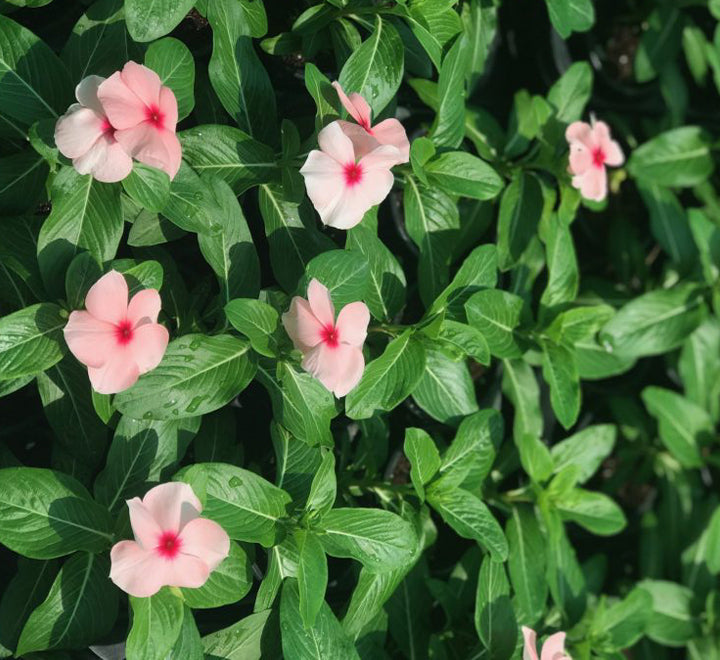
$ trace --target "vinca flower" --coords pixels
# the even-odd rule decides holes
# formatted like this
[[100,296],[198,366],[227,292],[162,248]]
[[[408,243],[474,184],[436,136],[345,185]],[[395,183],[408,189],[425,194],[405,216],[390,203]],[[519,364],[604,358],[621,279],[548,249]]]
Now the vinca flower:
[[[560,632],[548,637],[543,646],[539,660],[570,660],[570,657],[565,653],[564,646],[566,633]],[[537,645],[537,636],[534,630],[527,627],[523,626],[522,631],[524,638],[523,660],[538,660]]]
[[290,309],[282,317],[282,322],[295,347],[303,353],[302,366],[338,397],[344,396],[356,386],[362,375],[365,365],[362,349],[366,336],[370,317],[368,307],[362,302],[354,302],[343,307],[336,319],[334,308],[327,288],[314,278],[308,286],[307,300],[297,296],[292,299]]
[[115,271],[110,271],[96,282],[89,290],[85,300],[87,311],[73,311],[64,329],[65,340],[70,350],[79,361],[88,367],[89,378],[95,391],[104,394],[113,394],[131,387],[141,375],[155,368],[163,358],[170,335],[165,327],[156,322],[161,308],[161,300],[158,290],[146,289],[136,293],[128,303],[128,287],[124,276]]
[[151,597],[164,586],[195,588],[202,586],[207,580],[210,574],[229,555],[230,543],[228,535],[218,523],[201,517],[202,505],[189,485],[175,482],[158,485],[147,492],[142,500],[137,497],[127,501],[135,541],[125,540],[114,545],[111,551],[111,580],[124,591],[135,597]]

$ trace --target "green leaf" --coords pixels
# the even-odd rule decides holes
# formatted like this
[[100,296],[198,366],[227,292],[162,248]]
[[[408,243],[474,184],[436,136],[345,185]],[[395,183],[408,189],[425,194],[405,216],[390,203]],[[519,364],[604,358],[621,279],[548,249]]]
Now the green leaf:
[[492,653],[491,657],[500,660],[509,660],[514,652],[518,635],[517,624],[510,599],[510,587],[503,564],[493,561],[487,556],[483,561],[478,579],[475,604],[474,617],[475,628],[484,645]]
[[176,97],[178,106],[178,122],[190,115],[194,107],[195,63],[191,52],[184,43],[172,37],[169,37],[151,44],[145,54],[145,65],[156,72],[160,77],[162,84],[170,88]]
[[352,419],[366,419],[372,416],[375,410],[390,410],[394,408],[412,393],[423,375],[425,361],[425,351],[422,344],[414,338],[411,330],[407,330],[389,343],[382,355],[368,364],[359,383],[346,397],[346,414]]
[[571,465],[578,468],[578,483],[584,483],[595,473],[602,463],[612,452],[616,438],[616,427],[609,424],[589,426],[566,439],[554,445],[550,450],[554,465],[554,472],[557,473]]
[[440,350],[426,349],[425,368],[422,377],[414,389],[412,395],[415,402],[433,418],[442,423],[454,426],[465,416],[477,411],[478,407],[474,384],[465,360],[453,361]]
[[693,332],[684,343],[678,363],[678,368],[687,398],[706,410],[715,422],[720,418],[720,323],[715,317],[710,317]]
[[412,526],[398,515],[385,510],[365,508],[334,508],[323,517],[318,534],[327,554],[335,557],[352,558],[374,572],[382,572],[403,566],[413,557],[418,542]]
[[574,488],[553,502],[563,519],[577,523],[596,535],[605,536],[617,534],[625,528],[627,521],[621,508],[610,498],[605,494],[586,490],[579,488]]
[[649,593],[641,588],[634,588],[626,597],[610,606],[599,609],[598,615],[593,619],[591,635],[599,641],[598,646],[610,650],[620,651],[632,646],[642,637],[645,632],[648,621],[652,615],[653,600]]
[[152,41],[169,33],[179,24],[195,3],[195,0],[154,0],[150,2],[143,0],[125,0],[125,11],[128,31],[135,42],[147,42]]
[[677,347],[696,329],[703,319],[706,311],[702,296],[694,284],[686,282],[678,284],[673,289],[662,289],[649,292],[632,300],[622,308],[601,331],[600,339],[611,347],[614,353],[630,357],[640,357],[665,353]]
[[93,501],[84,487],[69,475],[41,468],[16,467],[0,470],[0,541],[13,551],[34,559],[49,559],[69,554],[79,550],[94,552],[104,551],[112,540],[110,517],[106,509]]
[[246,553],[237,543],[231,543],[229,555],[211,573],[204,585],[198,588],[182,588],[183,601],[191,608],[196,609],[214,608],[232,604],[238,602],[251,590],[253,583],[252,569]]
[[657,7],[649,16],[644,26],[643,32],[635,54],[634,63],[635,75],[638,82],[643,83],[650,81],[670,65],[671,65],[679,53],[684,22],[684,15],[678,8],[671,5]]
[[543,351],[543,376],[550,389],[550,397],[553,410],[558,420],[566,430],[574,425],[580,412],[581,396],[580,384],[574,352],[564,344],[557,344],[551,341],[542,340],[541,344]]
[[546,0],[550,19],[554,27],[563,39],[567,39],[573,32],[584,32],[589,30],[593,25],[595,21],[595,15],[594,6],[591,0]]
[[437,94],[436,116],[431,129],[431,139],[437,146],[444,147],[459,148],[465,133],[465,81],[469,63],[470,47],[470,42],[465,35],[461,35],[455,42],[443,60],[439,72]]
[[704,277],[708,284],[714,283],[720,276],[720,228],[699,209],[689,209],[687,217],[693,238],[698,249]]
[[652,612],[647,623],[646,634],[650,639],[666,646],[679,647],[683,646],[698,633],[698,625],[692,613],[693,592],[688,588],[669,581],[647,579],[637,583],[639,588],[650,594],[652,601]]
[[532,507],[519,506],[512,509],[512,516],[508,520],[505,531],[508,543],[509,553],[508,567],[519,610],[522,614],[522,619],[530,623],[538,621],[543,615],[548,593],[548,588],[545,576],[546,563],[545,550],[545,540]]
[[227,184],[220,180],[215,180],[208,182],[221,212],[219,216],[221,225],[220,229],[211,233],[198,234],[198,243],[202,254],[217,276],[220,284],[222,304],[226,304],[233,298],[240,296],[257,296],[260,288],[260,268],[257,253],[246,221],[235,194]]
[[212,125],[202,125],[183,131],[178,134],[183,150],[183,157],[192,168],[204,177],[220,178],[227,182],[237,195],[253,187],[270,182],[277,177],[275,155],[271,149],[241,130],[230,126]]
[[322,456],[322,460],[313,478],[305,507],[308,512],[315,516],[322,517],[331,509],[335,501],[337,494],[337,481],[335,471],[335,459],[332,451],[326,451]]
[[276,484],[289,493],[294,501],[303,502],[308,498],[315,476],[323,461],[323,457],[319,446],[312,447],[304,442],[300,442],[285,429],[272,421],[271,426],[271,436],[276,457],[277,468],[276,475]]
[[219,216],[220,210],[216,202],[212,189],[208,183],[200,178],[196,172],[186,163],[182,162],[180,169],[171,183],[169,200],[162,212],[165,217],[182,230],[199,233],[211,231],[219,231],[222,226]]
[[404,453],[411,465],[410,477],[415,490],[423,502],[425,495],[424,485],[430,481],[440,468],[440,456],[433,440],[424,430],[417,428],[407,428],[405,432]]
[[278,326],[279,317],[277,311],[270,305],[258,300],[246,298],[237,298],[227,303],[224,309],[229,322],[240,332],[248,338],[254,350],[262,355],[269,357],[276,357],[278,353],[277,339],[273,336]]
[[334,397],[320,382],[308,373],[300,373],[287,363],[279,362],[275,373],[267,364],[261,364],[258,369],[258,379],[270,394],[275,420],[293,434],[297,439],[312,445],[333,446],[333,439],[330,430],[330,422],[337,414]]
[[118,394],[115,399],[115,405],[120,412],[139,419],[168,419],[201,415],[217,409],[226,404],[241,392],[253,378],[257,368],[248,343],[230,335],[213,336],[190,334],[171,341],[161,362],[157,368],[144,375],[133,387]]
[[64,167],[54,179],[51,191],[52,211],[41,228],[38,243],[38,261],[43,279],[49,290],[60,293],[66,270],[75,255],[82,250],[88,250],[100,263],[114,258],[121,239],[124,225],[120,201],[120,189],[116,185],[97,182],[89,175],[80,175],[72,167]]
[[367,260],[361,252],[349,250],[330,250],[316,256],[307,264],[305,276],[298,287],[303,294],[312,278],[316,279],[326,286],[336,309],[340,309],[350,303],[364,300],[369,278],[369,265]]
[[486,340],[491,354],[497,357],[504,358],[520,357],[523,351],[518,342],[515,330],[520,323],[520,319],[524,304],[523,299],[509,292],[492,289],[486,289],[473,294],[465,304],[469,323],[475,327],[482,333]]
[[501,270],[507,270],[515,265],[535,234],[543,209],[543,200],[542,191],[537,178],[529,173],[520,172],[505,190],[501,198],[498,223],[498,258]]
[[61,330],[68,321],[60,307],[52,303],[40,303],[0,318],[0,380],[12,379],[24,376],[33,376],[48,369],[61,360],[66,350]]
[[73,259],[68,268],[65,279],[65,288],[68,306],[73,309],[79,309],[83,307],[86,295],[93,284],[102,277],[103,273],[102,267],[94,257],[88,252],[82,252]]
[[448,192],[473,199],[484,200],[492,199],[500,193],[504,185],[503,181],[493,168],[482,160],[466,152],[457,151],[443,153],[429,161],[425,167],[429,180]]
[[548,271],[548,282],[540,300],[541,312],[541,319],[553,314],[557,307],[562,307],[576,299],[579,283],[579,272],[572,235],[568,226],[560,219],[559,215],[553,214],[549,220],[547,228],[547,234],[544,238]]
[[133,200],[150,211],[161,212],[169,200],[170,190],[170,178],[164,171],[139,163],[135,163],[132,171],[122,182],[123,189]]
[[188,660],[203,660],[204,657],[202,641],[191,610],[186,605],[182,619],[182,624],[179,636],[171,652],[170,657],[184,658]]
[[685,126],[667,131],[636,148],[630,156],[627,167],[630,174],[641,181],[662,186],[688,187],[702,183],[710,176],[714,169],[709,138],[700,127],[693,126]]
[[718,507],[713,514],[707,526],[707,547],[706,554],[708,567],[711,572],[715,574],[720,573],[720,507]]
[[651,415],[657,419],[660,438],[666,447],[685,468],[701,467],[703,463],[700,452],[702,446],[711,443],[714,437],[714,425],[708,413],[697,405],[676,392],[658,387],[647,387],[642,392],[642,399]]
[[306,629],[312,628],[323,605],[328,579],[327,559],[322,545],[314,533],[304,530],[299,530],[295,533],[299,551],[299,559],[297,575],[297,582],[299,594],[299,609],[303,624]]
[[184,613],[183,601],[174,594],[166,587],[154,595],[146,598],[129,597],[130,603],[133,615],[131,628],[127,637],[126,652],[127,660],[165,660],[177,641],[181,631]]
[[275,635],[275,626],[267,625],[272,611],[268,609],[250,615],[228,627],[205,636],[202,640],[205,657],[212,660],[221,658],[225,660],[259,660],[263,657],[263,651],[268,652],[265,648],[268,638]]
[[[593,83],[593,70],[588,62],[576,62],[570,66],[566,72],[554,83],[547,95],[547,99],[555,109],[558,121],[568,124],[581,118],[592,91]],[[580,2],[585,0],[574,0]],[[557,0],[561,2],[567,0]]]
[[404,272],[394,255],[376,235],[374,231],[361,223],[347,232],[346,248],[364,255],[368,263],[369,269],[369,278],[364,300],[373,316],[377,319],[383,321],[391,321],[405,304],[406,286],[406,280]]
[[73,649],[84,648],[109,633],[116,619],[118,608],[118,589],[109,581],[110,563],[107,557],[83,553],[78,553],[69,558],[58,574],[46,599],[33,611],[23,629],[16,652],[18,656],[47,649]]
[[311,62],[305,63],[304,76],[305,86],[315,102],[317,109],[315,124],[316,131],[320,130],[333,121],[339,118],[338,110],[339,104],[337,93],[331,84],[330,80],[320,72],[318,68]]
[[[48,118],[55,119],[64,112],[71,101],[72,83],[66,69],[54,53],[45,43],[24,27],[7,17],[0,15],[0,112],[11,125],[29,126],[39,119]],[[24,130],[18,127],[18,132],[24,133]]]
[[359,93],[370,105],[376,118],[395,96],[403,76],[404,62],[404,48],[398,32],[389,22],[384,20],[378,14],[376,18],[373,33],[352,54],[345,63],[339,75],[339,81],[346,94],[353,92]]
[[508,548],[506,539],[500,526],[490,511],[480,498],[468,491],[441,480],[431,484],[427,490],[427,498],[429,503],[440,515],[443,519],[459,536],[476,541],[487,550],[495,561],[505,561],[508,556]]
[[107,457],[106,465],[95,481],[94,492],[98,501],[106,505],[112,514],[118,514],[125,506],[125,502],[133,497],[141,496],[154,485],[171,477],[182,459],[189,444],[195,436],[200,426],[200,417],[195,417],[182,420],[136,420],[123,415],[118,424]]
[[45,186],[49,170],[44,158],[32,149],[27,149],[22,152],[0,158],[0,203],[5,213],[19,213],[35,207],[44,198]]
[[188,483],[196,493],[206,492],[203,515],[215,521],[222,526],[232,539],[271,545],[277,532],[278,520],[285,517],[287,504],[291,501],[288,494],[254,473],[235,466],[218,463],[198,463],[183,469],[174,478]]
[[275,140],[276,112],[275,96],[271,81],[256,53],[251,38],[245,35],[246,27],[244,3],[234,2],[212,2],[209,6],[207,16],[213,31],[213,50],[208,69],[211,84],[226,111],[230,114],[240,128],[254,138],[265,141]]
[[447,351],[448,347],[452,347],[453,352],[458,351],[460,356],[467,356],[482,364],[487,365],[490,363],[490,355],[487,343],[483,335],[475,327],[449,320],[442,320],[438,337],[441,343],[441,350]]
[[341,660],[360,660],[355,650],[352,640],[346,636],[340,624],[327,604],[322,603],[313,626],[306,628],[302,615],[298,584],[296,580],[288,579],[283,586],[280,608],[280,627],[282,634],[282,656],[287,660],[326,660],[330,658]]
[[14,308],[19,308],[46,297],[44,290],[37,263],[36,247],[38,234],[41,223],[39,219],[31,220],[25,217],[9,218],[5,217],[2,224],[3,239],[0,243],[0,299],[8,303]]

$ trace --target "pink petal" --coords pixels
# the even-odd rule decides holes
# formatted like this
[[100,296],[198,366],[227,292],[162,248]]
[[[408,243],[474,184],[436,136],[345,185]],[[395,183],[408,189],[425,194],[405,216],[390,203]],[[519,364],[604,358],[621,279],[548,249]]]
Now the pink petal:
[[565,653],[564,648],[566,634],[563,632],[559,632],[547,638],[541,652],[541,660],[563,660],[567,657]]
[[62,154],[71,159],[80,157],[87,153],[103,134],[103,118],[92,110],[75,104],[71,106],[67,113],[58,120],[55,129],[55,143]]
[[338,81],[336,81],[331,84],[335,89],[342,104],[346,110],[358,123],[367,127],[371,127],[371,108],[362,96],[356,93],[352,93],[348,98]]
[[88,312],[98,319],[117,325],[125,320],[128,306],[128,288],[125,278],[119,272],[112,270],[97,281],[89,290],[85,300],[85,304]]
[[523,660],[538,660],[538,656],[536,648],[536,633],[531,629],[525,626],[522,626],[522,631],[524,638]]
[[607,196],[607,174],[604,167],[593,167],[583,174],[573,178],[573,186],[580,189],[582,196],[587,199],[595,201],[602,201]]
[[605,160],[606,165],[617,167],[621,166],[624,162],[624,155],[620,146],[617,142],[611,140],[604,146]]
[[210,566],[201,559],[180,552],[177,556],[170,560],[159,559],[161,563],[157,564],[157,568],[161,575],[162,584],[169,586],[192,588],[197,588],[203,585],[208,579],[210,572]]
[[146,120],[147,114],[147,107],[139,97],[130,90],[121,77],[120,72],[116,72],[101,84],[98,89],[97,94],[105,114],[114,128],[118,131],[131,128]]
[[143,163],[167,172],[171,179],[177,174],[181,160],[181,147],[178,139],[174,133],[163,129],[159,129],[148,122],[144,122],[134,127],[116,131],[115,137],[128,154]]
[[142,325],[134,329],[132,340],[128,346],[132,358],[135,362],[140,374],[144,374],[158,366],[164,356],[169,340],[169,335],[168,331],[164,326],[154,323]]
[[130,357],[125,347],[119,347],[109,354],[106,362],[100,368],[88,367],[88,373],[93,389],[100,394],[115,394],[130,388],[139,378],[139,370],[137,364]]
[[98,98],[98,88],[105,78],[96,75],[92,75],[83,79],[76,87],[75,94],[78,101],[81,105],[91,109],[100,115],[104,117],[104,112],[101,104]]
[[292,299],[290,307],[288,311],[282,315],[282,323],[288,335],[296,348],[304,352],[309,350],[321,341],[321,336],[322,326],[313,313],[308,302],[306,300],[296,296]]
[[[98,140],[94,149],[97,149],[94,160],[94,164],[91,165],[90,172],[96,180],[103,182],[112,183],[120,181],[127,177],[132,170],[133,162],[131,158],[115,140],[105,135]],[[80,166],[79,161],[81,159],[76,159],[73,163],[77,170]],[[100,145],[104,145],[105,149],[101,151]]]
[[592,127],[585,122],[577,121],[570,124],[567,128],[565,134],[566,140],[570,143],[576,141],[588,146],[591,146]]
[[146,107],[155,106],[160,107],[160,92],[162,83],[157,73],[145,66],[129,60],[124,66],[121,75],[122,80],[125,84],[142,102]]
[[228,535],[220,525],[213,521],[202,518],[196,518],[185,525],[180,535],[181,543],[180,554],[193,556],[201,560],[208,566],[210,570],[214,570],[228,555],[230,550],[230,540]]
[[300,172],[304,177],[307,194],[323,221],[328,209],[334,207],[342,193],[345,185],[343,166],[325,153],[314,149],[309,154]]
[[593,167],[593,160],[592,155],[589,149],[579,143],[573,143],[570,148],[569,161],[569,168],[571,173],[576,175],[583,174],[588,170]]
[[371,171],[375,171],[388,170],[400,161],[401,156],[399,150],[395,147],[391,145],[381,145],[372,151],[360,160],[360,164],[364,170]]
[[341,344],[335,347],[330,347],[325,344],[320,344],[306,354],[302,363],[303,368],[316,378],[330,391],[334,392],[336,396],[341,397],[354,388],[361,378],[364,367],[364,359],[361,352],[357,347]]
[[364,128],[358,124],[353,123],[341,120],[336,121],[340,126],[343,132],[352,142],[356,158],[360,159],[380,145],[379,141]]
[[364,357],[361,349],[357,347],[342,345],[342,351],[343,355],[341,359],[344,366],[343,370],[339,373],[338,378],[333,391],[336,397],[340,398],[346,396],[350,391],[354,389],[361,379],[365,365]]
[[159,100],[159,108],[163,116],[163,125],[165,129],[171,132],[175,133],[178,116],[178,109],[176,97],[172,90],[168,87],[163,86],[160,91]]
[[322,151],[341,164],[355,163],[355,155],[352,142],[343,132],[339,122],[333,122],[322,129],[318,135],[318,143]]
[[129,303],[127,310],[127,319],[134,328],[141,323],[156,323],[161,307],[161,299],[158,291],[154,289],[144,289],[133,296]]
[[138,544],[132,541],[121,541],[113,546],[111,553],[111,564],[110,579],[121,589],[134,597],[148,597],[154,595],[163,585],[162,579],[165,573],[157,567],[162,568],[162,559],[158,559],[154,554],[141,548]]
[[366,304],[362,302],[353,302],[342,308],[337,318],[336,325],[340,342],[361,348],[367,336],[367,327],[370,320],[370,316],[368,308]]
[[150,511],[145,507],[140,498],[136,497],[126,501],[129,511],[130,520],[135,539],[142,549],[149,551],[152,550],[157,546],[159,538],[163,531],[153,517]]
[[364,178],[365,188],[357,185],[338,196],[334,203],[320,212],[321,221],[328,226],[346,230],[350,229],[360,223],[367,211],[385,198],[392,187],[394,180],[392,173],[388,169],[383,173],[368,173]]
[[307,292],[309,305],[314,315],[323,326],[333,326],[335,322],[335,314],[334,307],[327,288],[314,277],[309,284]]
[[202,509],[202,505],[189,485],[181,482],[171,482],[156,486],[147,492],[143,499],[143,503],[163,531],[179,532],[188,522],[198,517]]
[[397,119],[391,118],[383,121],[372,128],[372,135],[379,143],[394,146],[400,153],[400,158],[398,163],[404,163],[409,161],[410,144],[405,129]]
[[108,322],[99,320],[86,311],[72,311],[63,332],[65,340],[70,350],[79,361],[86,366],[98,368],[103,365],[115,349],[117,343],[115,326]]

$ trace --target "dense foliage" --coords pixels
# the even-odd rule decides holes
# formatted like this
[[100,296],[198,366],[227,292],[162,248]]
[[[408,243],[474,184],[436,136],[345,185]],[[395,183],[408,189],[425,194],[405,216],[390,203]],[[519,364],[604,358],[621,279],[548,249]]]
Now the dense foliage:
[[[577,0],[0,0],[0,657],[65,658],[125,656],[129,659],[506,659],[523,657],[523,625],[537,631],[539,640],[563,630],[571,658],[720,659],[720,444],[720,198],[714,169],[720,130],[720,4],[717,0],[596,2]],[[176,175],[138,162],[122,182],[104,183],[58,152],[54,130],[83,78],[120,72],[129,60],[153,69],[177,99],[182,164]],[[173,480],[188,483],[207,517],[231,538],[228,554],[200,588],[166,586],[151,596],[127,596],[110,577],[112,545],[140,536],[125,502]],[[368,101],[374,123],[396,116],[411,139],[410,161],[393,166],[393,191],[348,231],[321,224],[300,169],[318,145],[318,131],[348,115],[332,82]],[[113,270],[122,274],[132,294],[158,289],[170,342],[157,368],[141,365],[138,383],[113,395],[96,391],[63,330],[99,278]],[[336,310],[364,301],[370,313],[361,381],[340,399],[308,371],[286,330],[292,296],[304,298],[313,279],[326,286]],[[597,117],[608,125],[626,157],[623,166],[608,170],[608,195],[600,201],[583,200],[568,171],[567,127]]]

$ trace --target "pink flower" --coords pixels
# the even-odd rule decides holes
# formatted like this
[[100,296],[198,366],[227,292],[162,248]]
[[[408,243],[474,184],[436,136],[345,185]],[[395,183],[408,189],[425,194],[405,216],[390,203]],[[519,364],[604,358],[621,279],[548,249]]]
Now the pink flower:
[[165,586],[196,588],[204,584],[213,570],[228,556],[230,548],[230,538],[220,525],[213,521],[199,517],[203,507],[188,484],[176,482],[159,485],[148,491],[142,500],[137,497],[127,501],[135,541],[124,540],[114,545],[111,551],[111,567],[110,578],[122,590],[135,597],[150,597]]
[[94,390],[103,394],[113,394],[131,387],[141,375],[155,368],[161,360],[168,344],[169,336],[167,329],[156,321],[161,308],[161,300],[157,290],[148,289],[138,292],[128,304],[128,287],[124,277],[116,271],[110,271],[96,282],[89,290],[85,300],[87,311],[73,311],[64,330],[65,340],[74,356],[88,368],[89,377]]
[[282,322],[295,347],[303,353],[302,366],[338,397],[346,396],[357,384],[363,373],[365,364],[362,349],[370,319],[368,307],[362,302],[354,302],[343,307],[336,319],[333,305],[327,288],[314,278],[308,286],[308,301],[297,296],[292,299],[290,308],[282,317]]
[[170,88],[163,86],[158,75],[149,68],[131,61],[126,63],[121,72],[117,72],[101,84],[98,90],[98,97],[111,123],[116,130],[115,136],[117,140],[132,157],[145,164],[164,170],[173,179],[178,170],[181,160],[181,146],[175,133],[178,114],[176,98]]
[[339,121],[342,130],[353,142],[357,155],[360,159],[379,144],[385,144],[395,146],[401,154],[397,163],[404,163],[409,161],[410,146],[406,132],[401,123],[395,118],[386,119],[373,127],[371,123],[371,108],[365,99],[357,93],[345,94],[338,81],[331,83],[337,92],[339,98],[346,110],[358,124],[354,124],[346,121]]
[[[541,652],[540,660],[570,660],[570,656],[566,654],[564,648],[565,636],[565,632],[559,632],[547,638]],[[536,633],[530,628],[523,626],[522,631],[524,638],[524,643],[523,660],[538,660],[538,655],[536,645]]]
[[71,105],[66,113],[57,121],[55,129],[55,141],[60,153],[73,160],[73,165],[80,174],[90,174],[100,182],[117,182],[128,176],[132,169],[132,160],[115,138],[115,133],[98,99],[98,87],[105,79],[97,76],[88,76],[76,86],[76,97],[79,103]]
[[398,160],[398,149],[390,145],[379,145],[361,158],[357,158],[353,143],[342,131],[340,123],[336,121],[321,130],[318,136],[319,150],[311,151],[300,172],[304,176],[307,193],[324,224],[341,229],[349,229],[358,224],[369,209],[382,201],[391,190],[394,179],[390,169]]
[[578,121],[569,125],[565,135],[570,147],[569,170],[572,175],[572,186],[580,190],[583,197],[596,201],[602,201],[607,196],[607,175],[605,166],[620,166],[625,160],[620,146],[611,139],[609,128],[606,123],[600,121],[596,122],[593,117],[592,125]]

